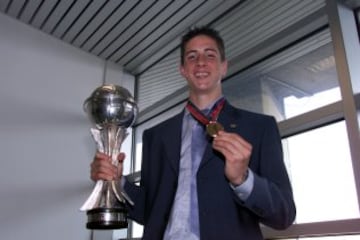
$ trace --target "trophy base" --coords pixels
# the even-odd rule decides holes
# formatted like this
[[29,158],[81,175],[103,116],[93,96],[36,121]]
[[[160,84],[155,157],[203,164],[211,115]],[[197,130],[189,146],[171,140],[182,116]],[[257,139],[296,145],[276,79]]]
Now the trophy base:
[[86,227],[89,229],[119,229],[126,228],[128,227],[127,216],[127,212],[125,208],[119,207],[121,208],[115,207],[117,208],[98,208],[90,210],[87,211],[88,221]]

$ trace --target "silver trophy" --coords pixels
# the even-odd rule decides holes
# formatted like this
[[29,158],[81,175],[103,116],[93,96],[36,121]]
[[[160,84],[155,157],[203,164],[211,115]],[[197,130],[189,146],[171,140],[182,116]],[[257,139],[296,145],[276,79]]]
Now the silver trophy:
[[[94,126],[90,131],[97,146],[97,150],[111,156],[112,164],[116,166],[118,165],[117,157],[120,152],[121,145],[128,134],[127,129],[133,125],[136,119],[138,111],[137,105],[128,90],[119,86],[110,84],[108,85],[103,85],[94,90],[90,97],[85,100],[84,105],[84,109]],[[125,228],[128,226],[127,219],[127,211],[125,207],[126,202],[132,205],[133,203],[115,180],[111,181],[104,181],[97,181],[92,193],[80,209],[87,212],[88,221],[86,227],[89,229],[114,229]]]

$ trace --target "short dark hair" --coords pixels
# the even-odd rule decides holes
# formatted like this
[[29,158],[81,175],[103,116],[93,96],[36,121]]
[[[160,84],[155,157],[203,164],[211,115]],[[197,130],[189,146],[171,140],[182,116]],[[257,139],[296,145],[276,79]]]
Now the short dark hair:
[[196,27],[189,30],[182,38],[180,48],[181,46],[181,63],[183,66],[184,62],[185,48],[187,43],[192,39],[200,35],[204,35],[211,38],[216,42],[218,49],[220,53],[221,61],[225,61],[225,49],[224,42],[218,31],[206,26],[202,26],[204,27]]

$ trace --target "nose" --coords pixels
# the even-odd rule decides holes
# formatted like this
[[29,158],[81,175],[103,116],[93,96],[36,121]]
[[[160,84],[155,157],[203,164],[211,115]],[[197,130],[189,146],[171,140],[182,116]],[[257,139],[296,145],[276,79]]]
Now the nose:
[[200,54],[197,59],[197,65],[202,66],[206,64],[206,56],[202,54]]

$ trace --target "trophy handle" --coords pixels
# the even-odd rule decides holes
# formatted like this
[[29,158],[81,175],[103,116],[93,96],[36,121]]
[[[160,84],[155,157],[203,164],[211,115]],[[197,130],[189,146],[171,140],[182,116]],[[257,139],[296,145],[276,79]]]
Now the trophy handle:
[[119,201],[123,201],[124,198],[130,205],[134,206],[134,203],[128,195],[121,189],[119,189],[119,192],[116,186],[116,181],[112,181],[112,188],[115,195],[118,200]]
[[99,205],[100,201],[101,193],[104,183],[102,180],[98,180],[100,181],[97,181],[95,186],[92,192],[89,197],[82,206],[81,205],[80,211],[86,211],[94,208]]

